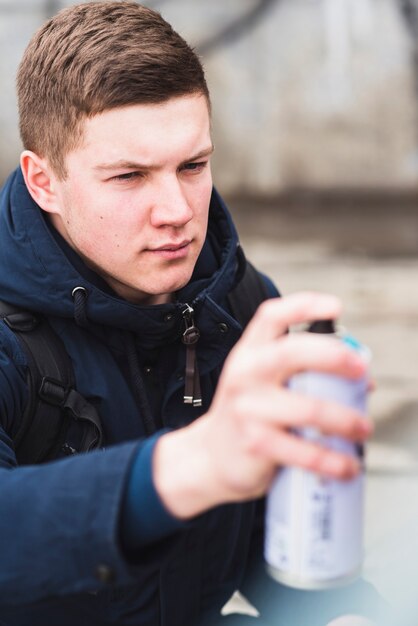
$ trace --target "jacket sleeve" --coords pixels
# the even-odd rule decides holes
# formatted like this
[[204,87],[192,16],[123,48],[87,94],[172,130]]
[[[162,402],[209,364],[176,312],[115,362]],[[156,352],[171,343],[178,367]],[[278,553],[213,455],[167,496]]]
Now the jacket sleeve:
[[[21,604],[37,601],[50,596],[100,590],[109,584],[126,585],[136,581],[145,571],[158,566],[149,556],[141,560],[141,552],[136,551],[134,563],[130,562],[120,540],[121,514],[131,472],[136,467],[142,467],[143,475],[136,474],[135,496],[152,491],[151,478],[151,452],[155,441],[137,441],[116,445],[103,451],[96,451],[36,466],[17,466],[11,435],[13,428],[13,415],[22,410],[27,396],[23,356],[8,336],[6,331],[0,330],[0,594],[0,605]],[[169,516],[155,499],[154,506],[154,526],[163,526],[158,535],[164,537],[177,530],[178,522]],[[142,545],[146,554],[147,539],[135,535],[136,546]],[[156,494],[152,495],[140,510],[139,518],[148,515],[147,505]]]
[[153,479],[152,460],[155,445],[162,434],[167,431],[165,430],[147,439],[141,448],[135,456],[129,475],[121,509],[121,541],[126,553],[132,554],[144,547],[154,544],[172,534],[174,531],[189,527],[192,522],[184,522],[172,516],[165,508],[155,488]]

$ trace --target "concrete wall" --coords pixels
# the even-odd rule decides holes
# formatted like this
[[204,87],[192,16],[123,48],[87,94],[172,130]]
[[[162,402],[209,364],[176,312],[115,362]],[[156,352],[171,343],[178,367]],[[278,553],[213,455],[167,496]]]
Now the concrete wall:
[[[417,106],[412,61],[412,45],[397,0],[239,0],[150,0],[145,3],[158,9],[190,41],[201,51],[212,93],[214,116],[213,124],[216,149],[214,168],[217,184],[226,193],[250,192],[272,195],[290,187],[414,187],[418,178]],[[14,74],[23,50],[32,33],[48,15],[73,2],[47,0],[0,0],[0,179],[14,166],[20,147],[17,131]],[[214,46],[209,43],[223,31],[224,35]]]

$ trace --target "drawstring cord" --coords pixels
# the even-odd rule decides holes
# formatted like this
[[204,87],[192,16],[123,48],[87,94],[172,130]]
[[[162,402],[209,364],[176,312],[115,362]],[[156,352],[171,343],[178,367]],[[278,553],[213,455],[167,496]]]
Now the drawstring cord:
[[[145,386],[141,374],[141,370],[135,344],[135,338],[133,334],[128,333],[126,337],[126,352],[128,360],[129,369],[134,395],[140,410],[146,432],[148,436],[156,432],[156,427],[148,401]],[[79,286],[72,290],[72,295],[74,302],[74,318],[77,325],[83,328],[89,328],[90,324],[87,315],[87,290],[83,287]]]
[[88,328],[89,324],[88,322],[86,310],[87,298],[87,290],[83,287],[78,286],[72,290],[72,296],[74,303],[74,318],[77,325],[83,328]]

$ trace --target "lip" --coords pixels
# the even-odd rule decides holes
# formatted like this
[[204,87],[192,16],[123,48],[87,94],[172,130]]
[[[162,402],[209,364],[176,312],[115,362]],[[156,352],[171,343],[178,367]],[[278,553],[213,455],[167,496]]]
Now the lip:
[[164,250],[174,251],[184,247],[190,244],[190,240],[184,240],[180,242],[178,242],[168,243],[158,247],[158,248],[151,250],[156,252],[161,251],[166,251]]
[[191,240],[185,240],[181,242],[166,243],[162,245],[157,248],[152,248],[147,251],[153,254],[169,260],[179,259],[185,257],[188,253],[190,248]]

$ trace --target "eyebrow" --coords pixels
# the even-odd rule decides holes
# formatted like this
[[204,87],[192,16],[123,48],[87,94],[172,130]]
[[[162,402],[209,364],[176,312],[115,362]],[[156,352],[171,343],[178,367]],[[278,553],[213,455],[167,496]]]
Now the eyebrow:
[[[128,169],[149,170],[158,169],[159,165],[147,164],[142,164],[138,162],[130,161],[122,159],[109,163],[105,163],[94,166],[93,170],[102,171],[107,171],[121,169]],[[210,155],[214,152],[214,146],[213,144],[209,147],[204,149],[198,153],[182,162],[181,165],[206,157]]]

